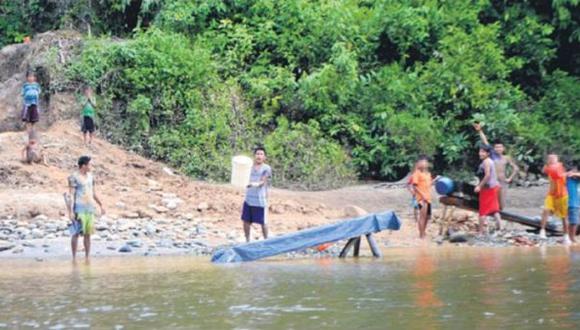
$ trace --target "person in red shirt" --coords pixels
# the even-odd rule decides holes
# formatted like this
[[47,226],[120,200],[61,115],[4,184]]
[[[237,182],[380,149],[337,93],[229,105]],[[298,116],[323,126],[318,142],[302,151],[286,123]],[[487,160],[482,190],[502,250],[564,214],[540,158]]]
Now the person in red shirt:
[[[540,235],[541,239],[546,237],[545,229],[549,216],[552,215],[561,218],[563,222],[563,229],[565,233],[568,232],[568,223],[567,219],[568,207],[568,194],[566,186],[567,173],[565,168],[559,160],[558,154],[550,153],[547,158],[547,163],[544,167],[543,171],[548,177],[550,183],[550,187],[544,203],[544,209],[542,215]],[[564,242],[566,244],[571,244],[568,235],[565,235]]]

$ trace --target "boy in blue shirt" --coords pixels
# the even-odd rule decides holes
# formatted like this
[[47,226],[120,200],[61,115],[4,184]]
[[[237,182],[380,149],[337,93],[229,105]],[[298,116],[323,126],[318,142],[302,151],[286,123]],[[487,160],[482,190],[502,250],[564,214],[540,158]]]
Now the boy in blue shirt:
[[567,172],[567,181],[566,181],[569,198],[568,203],[569,230],[568,234],[572,243],[577,243],[576,238],[575,240],[580,214],[580,197],[578,193],[578,186],[580,182],[580,174],[577,167],[573,166],[571,171]]
[[40,85],[36,81],[36,77],[34,73],[28,72],[26,76],[27,81],[22,87],[23,108],[22,115],[22,121],[26,123],[28,133],[33,132],[34,124],[39,121],[39,98],[41,91]]

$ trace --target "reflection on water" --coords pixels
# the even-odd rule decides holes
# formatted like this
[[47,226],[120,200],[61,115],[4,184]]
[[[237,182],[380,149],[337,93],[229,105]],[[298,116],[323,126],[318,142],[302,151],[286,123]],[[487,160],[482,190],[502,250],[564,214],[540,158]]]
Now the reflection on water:
[[433,257],[423,250],[416,256],[414,272],[415,279],[416,299],[415,299],[417,307],[440,307],[442,304],[435,292],[435,265],[433,259]]
[[[570,285],[572,284],[571,261],[569,257],[565,255],[556,255],[544,259],[547,272],[547,291],[549,299],[549,303],[547,307],[554,319],[558,321],[557,323],[570,328],[578,328],[578,322],[574,327],[574,323],[570,322],[570,318],[572,310],[566,307],[573,303],[572,298],[572,293],[570,290]],[[576,268],[576,277],[580,277],[580,273]],[[575,312],[580,312],[576,307]]]
[[436,273],[436,265],[433,256],[426,251],[420,251],[415,258],[412,275],[413,279],[413,294],[415,307],[420,318],[418,318],[422,321],[412,325],[423,329],[432,328],[437,324],[436,320],[440,312],[440,307],[444,306],[438,297],[435,291],[437,282]]
[[547,249],[505,249],[455,248],[386,250],[382,261],[363,258],[346,260],[326,259],[295,261],[274,260],[240,265],[215,266],[203,259],[181,257],[161,258],[128,258],[94,259],[91,265],[80,264],[75,266],[66,260],[40,263],[27,261],[0,261],[0,328],[50,328],[55,329],[92,327],[116,329],[129,328],[176,328],[227,329],[270,328],[281,329],[346,328],[374,329],[395,328],[542,328],[547,327],[576,328],[580,321],[580,250],[556,247]]

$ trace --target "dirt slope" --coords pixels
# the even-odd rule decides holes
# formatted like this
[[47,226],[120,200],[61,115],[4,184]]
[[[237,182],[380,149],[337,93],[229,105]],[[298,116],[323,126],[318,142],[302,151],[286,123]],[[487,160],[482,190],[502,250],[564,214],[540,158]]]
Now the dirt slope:
[[12,131],[20,129],[22,125],[19,119],[22,107],[20,95],[21,87],[25,80],[26,71],[35,72],[38,80],[43,90],[40,101],[41,115],[40,127],[46,128],[52,123],[64,118],[70,118],[73,113],[74,98],[72,94],[56,92],[63,88],[61,78],[64,66],[69,62],[81,43],[81,35],[73,31],[58,31],[43,33],[35,36],[31,44],[13,44],[0,49],[0,131]]
[[[212,184],[194,181],[171,170],[166,165],[149,160],[98,139],[91,148],[84,146],[77,124],[73,121],[59,122],[40,134],[41,142],[48,159],[49,166],[23,164],[20,160],[20,152],[26,140],[25,132],[0,132],[0,218],[30,219],[42,214],[50,218],[63,216],[65,211],[62,193],[66,191],[67,176],[75,170],[78,157],[86,154],[93,158],[94,173],[97,179],[98,191],[105,203],[110,218],[182,218],[203,216],[216,229],[239,224],[239,212],[243,197],[243,192],[227,185]],[[288,230],[324,222],[327,218],[341,216],[342,208],[334,210],[322,205],[320,201],[307,201],[308,195],[301,197],[297,194],[275,190],[272,195],[271,208],[271,220],[275,230]]]

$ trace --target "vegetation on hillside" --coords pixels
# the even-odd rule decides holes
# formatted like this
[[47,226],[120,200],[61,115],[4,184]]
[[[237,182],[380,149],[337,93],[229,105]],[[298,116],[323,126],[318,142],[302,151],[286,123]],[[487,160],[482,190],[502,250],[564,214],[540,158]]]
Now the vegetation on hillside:
[[108,138],[145,154],[171,162],[193,176],[223,181],[227,176],[230,156],[259,144],[268,146],[278,185],[323,188],[339,185],[356,177],[388,179],[400,178],[419,154],[433,155],[437,172],[471,171],[477,161],[476,137],[470,125],[479,120],[492,139],[500,138],[519,161],[537,171],[547,150],[557,151],[569,160],[580,161],[580,115],[579,46],[580,36],[578,0],[503,1],[495,0],[349,0],[343,1],[321,0],[175,0],[104,0],[72,1],[30,0],[0,4],[0,44],[19,40],[22,36],[46,29],[71,26],[90,34],[78,59],[67,70],[71,82],[96,86],[101,100],[100,122]]

